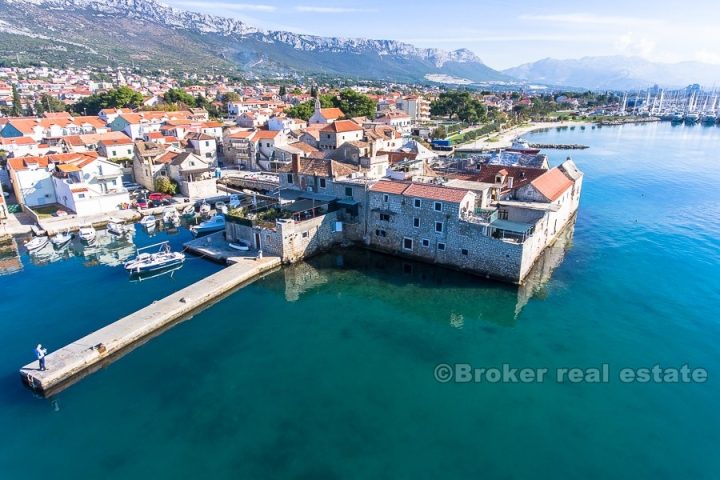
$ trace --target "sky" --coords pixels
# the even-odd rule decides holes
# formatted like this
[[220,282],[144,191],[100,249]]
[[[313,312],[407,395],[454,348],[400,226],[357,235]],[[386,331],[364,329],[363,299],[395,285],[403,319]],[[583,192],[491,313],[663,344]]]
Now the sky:
[[607,0],[603,1],[587,0],[582,2],[565,0],[443,0],[385,1],[371,0],[354,1],[342,0],[258,0],[257,4],[249,0],[160,0],[165,4],[186,10],[237,18],[258,28],[326,36],[359,37],[405,41],[420,47],[430,47],[448,50],[467,48],[473,51],[490,67],[502,69],[548,57],[563,59],[603,55],[632,55],[659,62],[699,61],[720,64],[720,29],[717,25],[720,17],[720,1],[703,0],[684,3],[667,0]]

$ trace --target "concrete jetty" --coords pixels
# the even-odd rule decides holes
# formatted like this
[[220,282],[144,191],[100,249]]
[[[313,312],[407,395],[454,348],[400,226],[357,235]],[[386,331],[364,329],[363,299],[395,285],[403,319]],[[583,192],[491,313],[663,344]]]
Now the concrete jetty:
[[141,344],[176,324],[180,320],[188,318],[190,314],[214,303],[240,285],[249,282],[281,265],[280,257],[265,257],[260,259],[246,257],[221,271],[195,283],[107,326],[47,355],[45,371],[40,371],[37,360],[21,368],[19,372],[23,382],[31,388],[44,396],[53,395],[117,359]]

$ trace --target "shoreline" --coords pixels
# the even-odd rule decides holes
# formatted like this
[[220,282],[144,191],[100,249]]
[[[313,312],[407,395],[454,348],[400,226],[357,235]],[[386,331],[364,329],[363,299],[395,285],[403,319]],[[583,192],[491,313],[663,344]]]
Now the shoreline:
[[584,126],[588,126],[595,125],[595,122],[585,121],[556,121],[552,122],[536,122],[531,124],[519,125],[499,133],[492,134],[484,138],[475,140],[475,141],[458,146],[456,150],[491,150],[510,147],[513,141],[527,134],[535,131],[556,128]]

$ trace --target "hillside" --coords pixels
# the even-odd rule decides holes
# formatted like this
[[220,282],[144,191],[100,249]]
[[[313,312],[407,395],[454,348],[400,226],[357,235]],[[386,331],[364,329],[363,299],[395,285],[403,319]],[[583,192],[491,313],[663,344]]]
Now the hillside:
[[16,64],[18,57],[21,63],[45,63],[52,66],[67,65],[119,65],[192,71],[207,71],[213,68],[224,71],[239,70],[246,74],[264,76],[302,74],[321,74],[381,80],[411,82],[422,81],[429,75],[441,74],[481,82],[509,80],[507,76],[484,65],[480,59],[468,50],[445,51],[434,49],[421,49],[408,44],[389,40],[349,39],[321,37],[278,31],[264,31],[234,19],[183,11],[163,5],[152,0],[0,0],[0,62],[6,65]]

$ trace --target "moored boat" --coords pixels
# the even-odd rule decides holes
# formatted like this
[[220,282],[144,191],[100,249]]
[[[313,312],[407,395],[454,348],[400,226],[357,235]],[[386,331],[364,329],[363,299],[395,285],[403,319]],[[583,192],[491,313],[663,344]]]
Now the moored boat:
[[177,211],[174,207],[167,207],[163,212],[163,222],[168,225],[177,226],[180,224],[180,217]]
[[90,224],[85,226],[81,226],[79,230],[78,235],[83,242],[90,243],[94,241],[96,237],[96,230]]
[[250,244],[244,241],[239,241],[237,242],[229,242],[228,246],[232,249],[240,251],[248,251],[250,248]]
[[142,218],[139,223],[144,227],[149,229],[150,228],[154,228],[156,225],[157,220],[155,216],[153,215],[149,215]]
[[[141,274],[151,272],[155,272],[173,267],[177,267],[183,263],[185,259],[185,254],[171,251],[168,241],[163,243],[148,246],[138,250],[137,256],[133,259],[125,262],[124,266],[125,270],[132,274]],[[161,246],[158,252],[152,253],[141,252],[157,246]]]
[[220,231],[225,229],[225,219],[224,215],[215,215],[210,219],[206,221],[200,223],[199,225],[191,227],[191,230],[194,235],[198,235]]
[[510,148],[507,148],[506,151],[534,155],[539,153],[540,149],[535,148],[531,148],[529,144],[525,141],[521,139],[516,139],[518,140],[513,141]]
[[65,232],[61,232],[57,234],[50,239],[51,242],[55,248],[61,248],[67,245],[72,240],[73,236],[72,236],[67,229]]
[[41,237],[36,237],[25,244],[26,249],[31,253],[38,251],[45,247],[49,242],[49,238],[46,236],[39,236]]
[[700,119],[700,115],[697,113],[689,113],[685,116],[685,120],[684,118],[686,124],[692,124],[697,123]]
[[194,205],[189,205],[183,209],[182,214],[184,218],[190,219],[194,218],[196,215],[196,213]]
[[208,217],[211,211],[211,209],[210,205],[204,202],[200,205],[199,212],[201,216],[201,217],[206,218]]
[[117,236],[123,236],[130,231],[129,228],[122,224],[117,222],[111,222],[107,224],[107,231],[111,234]]

